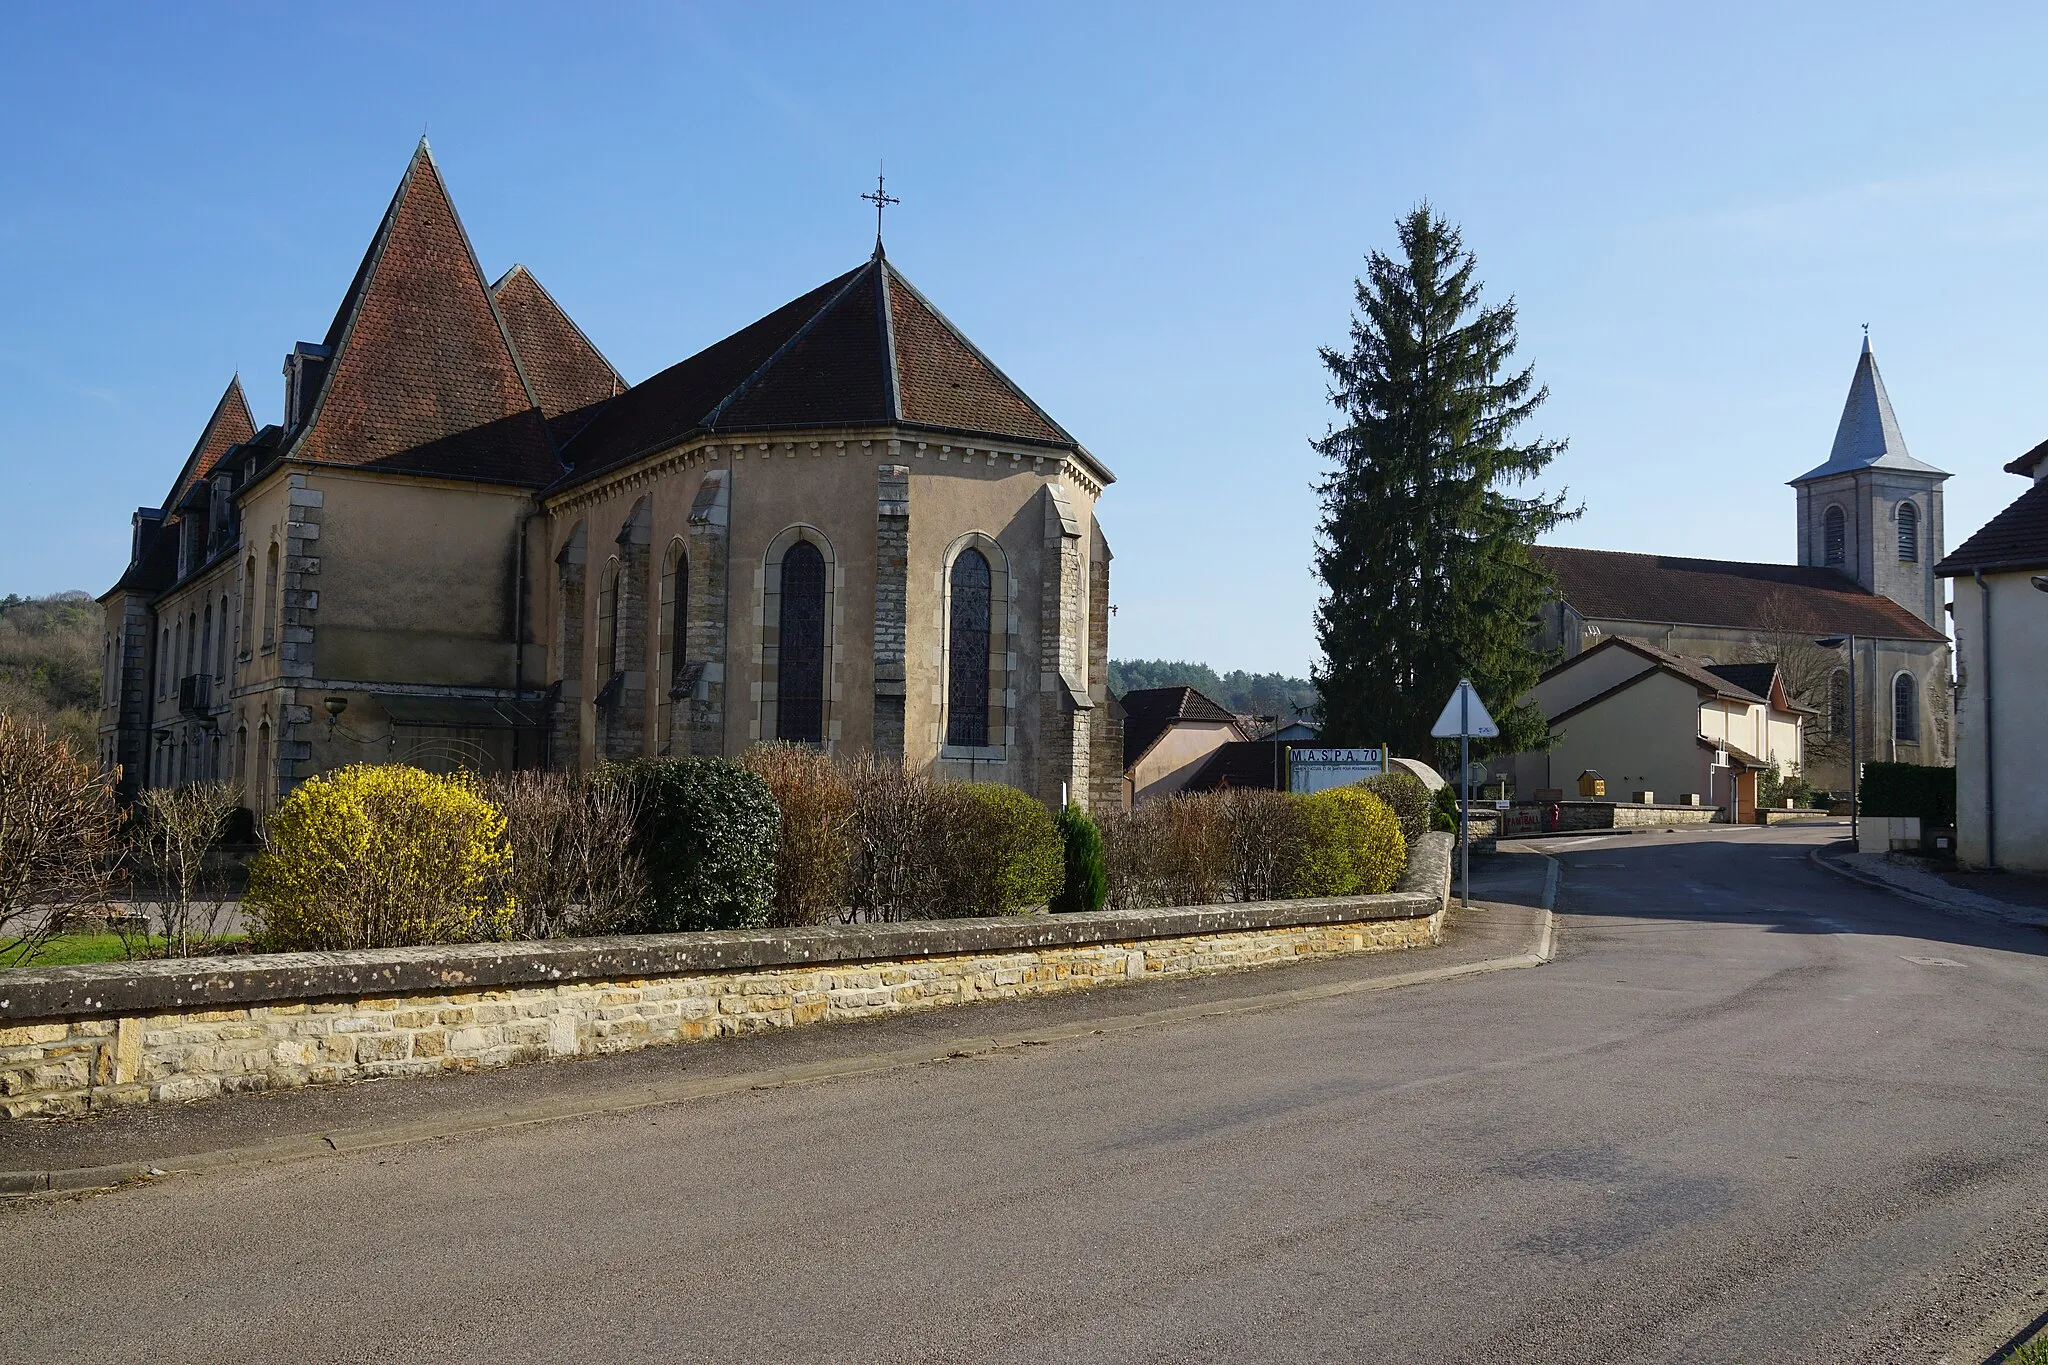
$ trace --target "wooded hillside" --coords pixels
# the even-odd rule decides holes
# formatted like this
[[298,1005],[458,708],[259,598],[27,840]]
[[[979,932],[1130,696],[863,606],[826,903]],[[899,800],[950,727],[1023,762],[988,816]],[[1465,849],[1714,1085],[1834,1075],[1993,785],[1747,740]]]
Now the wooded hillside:
[[85,757],[96,754],[103,626],[100,607],[84,592],[73,591],[42,598],[28,598],[12,594],[0,599],[0,712],[37,717],[58,731]]

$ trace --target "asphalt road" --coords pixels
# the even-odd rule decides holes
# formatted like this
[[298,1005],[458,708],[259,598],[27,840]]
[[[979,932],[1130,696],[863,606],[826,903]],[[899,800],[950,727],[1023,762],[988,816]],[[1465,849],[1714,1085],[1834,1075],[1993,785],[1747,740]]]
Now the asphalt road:
[[1832,878],[1804,856],[1831,831],[1726,830],[1555,841],[1566,863],[1558,959],[1546,967],[989,1053],[954,1062],[329,1159],[184,1176],[114,1194],[0,1210],[0,1359],[28,1361],[465,1361],[820,1360],[1909,1361],[1934,1359],[2048,1277],[2048,934],[1957,919]]

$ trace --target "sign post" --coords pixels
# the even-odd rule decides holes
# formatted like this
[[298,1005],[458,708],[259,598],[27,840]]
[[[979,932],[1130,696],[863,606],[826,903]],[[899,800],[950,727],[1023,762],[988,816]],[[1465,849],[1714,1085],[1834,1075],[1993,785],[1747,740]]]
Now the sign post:
[[1499,736],[1498,727],[1482,703],[1469,679],[1462,677],[1431,731],[1432,738],[1457,738],[1460,744],[1459,777],[1461,792],[1459,819],[1459,835],[1462,848],[1461,907],[1469,908],[1470,839],[1469,834],[1469,809],[1471,784],[1469,742],[1471,738],[1494,738]]

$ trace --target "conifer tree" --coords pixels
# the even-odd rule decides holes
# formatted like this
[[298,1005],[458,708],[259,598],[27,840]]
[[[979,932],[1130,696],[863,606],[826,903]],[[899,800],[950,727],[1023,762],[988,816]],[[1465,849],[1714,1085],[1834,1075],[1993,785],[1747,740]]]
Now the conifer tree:
[[1459,232],[1424,202],[1398,222],[1400,260],[1374,251],[1357,290],[1349,350],[1322,349],[1341,419],[1315,447],[1326,459],[1317,565],[1324,589],[1317,620],[1323,659],[1315,672],[1326,739],[1339,743],[1390,743],[1397,754],[1431,754],[1430,727],[1461,676],[1469,676],[1502,728],[1493,753],[1545,747],[1548,729],[1534,706],[1515,707],[1548,663],[1531,636],[1550,581],[1528,549],[1538,534],[1575,515],[1560,496],[1514,492],[1537,477],[1566,443],[1538,438],[1515,445],[1514,433],[1549,396],[1527,367],[1510,367],[1517,340],[1514,301],[1482,306],[1475,262]]

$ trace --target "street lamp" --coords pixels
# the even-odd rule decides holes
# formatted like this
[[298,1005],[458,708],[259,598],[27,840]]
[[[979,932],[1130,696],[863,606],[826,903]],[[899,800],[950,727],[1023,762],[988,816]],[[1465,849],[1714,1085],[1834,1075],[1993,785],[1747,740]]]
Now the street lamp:
[[1849,774],[1852,827],[1852,840],[1860,847],[1857,746],[1858,735],[1857,718],[1857,692],[1855,671],[1856,653],[1856,637],[1852,634],[1845,636],[1829,636],[1814,641],[1821,648],[1836,649],[1847,645],[1849,653],[1849,678],[1848,683],[1850,754]]

